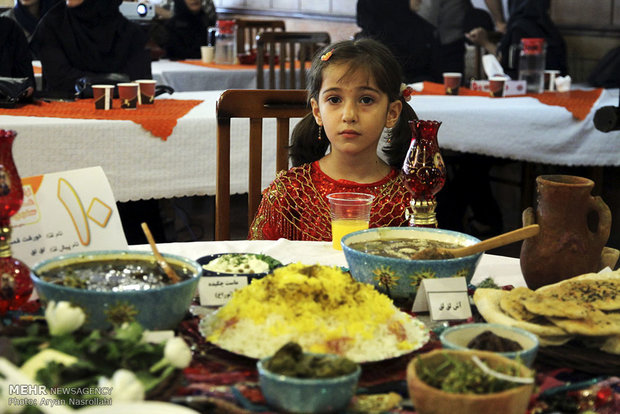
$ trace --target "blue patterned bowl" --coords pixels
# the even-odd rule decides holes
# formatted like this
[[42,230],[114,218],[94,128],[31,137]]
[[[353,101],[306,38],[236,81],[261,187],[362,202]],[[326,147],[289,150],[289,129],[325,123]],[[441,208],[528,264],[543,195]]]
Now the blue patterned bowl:
[[178,272],[181,267],[188,276],[180,282],[146,290],[124,291],[97,291],[71,287],[45,281],[39,277],[43,272],[57,269],[72,263],[126,261],[132,263],[141,262],[156,263],[152,252],[142,252],[126,250],[109,250],[84,253],[74,253],[60,256],[37,263],[31,270],[31,276],[38,294],[44,304],[53,301],[67,301],[82,308],[86,315],[85,329],[106,329],[112,326],[111,320],[116,320],[128,317],[137,321],[146,329],[153,330],[175,329],[184,317],[196,292],[198,282],[202,273],[201,265],[195,261],[177,255],[163,254],[166,259]]
[[458,325],[445,329],[440,336],[440,341],[444,349],[465,350],[470,350],[467,346],[472,339],[486,331],[490,331],[494,334],[517,342],[523,349],[519,351],[509,352],[493,352],[510,359],[518,359],[526,366],[531,367],[536,357],[539,346],[539,341],[537,336],[530,332],[520,328],[505,325],[490,323],[470,323]]
[[[356,391],[361,369],[359,365],[353,373],[331,378],[297,378],[274,373],[264,367],[270,357],[258,361],[257,366],[261,391],[267,402],[270,406],[282,411],[290,413],[341,413],[345,410]],[[328,355],[334,358],[342,358],[336,355]]]
[[381,292],[398,301],[413,302],[421,280],[428,278],[438,278],[465,277],[467,284],[471,281],[475,270],[483,253],[457,258],[434,260],[418,260],[404,259],[381,256],[350,248],[351,243],[374,240],[407,238],[412,239],[430,239],[454,243],[464,246],[474,244],[481,240],[460,232],[432,228],[410,227],[385,227],[356,231],[343,237],[341,243],[351,274],[358,281],[373,285]]

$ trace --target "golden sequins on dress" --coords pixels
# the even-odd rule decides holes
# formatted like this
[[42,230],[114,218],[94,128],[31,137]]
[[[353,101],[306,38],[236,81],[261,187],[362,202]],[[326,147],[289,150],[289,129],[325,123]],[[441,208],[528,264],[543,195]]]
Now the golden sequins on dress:
[[331,241],[331,223],[329,207],[326,195],[336,192],[358,192],[372,194],[376,197],[371,210],[370,227],[404,226],[408,224],[405,212],[410,203],[411,195],[402,182],[397,169],[392,169],[386,177],[374,183],[362,184],[346,180],[334,180],[322,172],[317,161],[310,164],[305,164],[280,173],[272,183],[263,192],[263,197],[250,229],[249,238],[275,240],[282,237],[290,240]]

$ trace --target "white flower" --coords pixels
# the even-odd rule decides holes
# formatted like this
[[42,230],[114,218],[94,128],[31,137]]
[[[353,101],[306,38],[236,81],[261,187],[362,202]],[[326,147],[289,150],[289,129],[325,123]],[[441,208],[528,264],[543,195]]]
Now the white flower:
[[52,301],[48,303],[45,312],[45,317],[51,336],[63,335],[74,331],[81,327],[85,320],[85,315],[81,308],[72,306],[69,302],[63,301],[57,302]]
[[112,400],[112,403],[141,401],[145,399],[145,390],[143,385],[133,372],[125,369],[118,369],[113,375],[111,379],[104,377],[99,378],[98,386],[101,387],[112,388],[110,396]]
[[190,363],[192,358],[192,353],[185,341],[179,337],[174,337],[169,339],[166,343],[164,350],[164,357],[170,364],[176,368],[182,369],[187,367]]

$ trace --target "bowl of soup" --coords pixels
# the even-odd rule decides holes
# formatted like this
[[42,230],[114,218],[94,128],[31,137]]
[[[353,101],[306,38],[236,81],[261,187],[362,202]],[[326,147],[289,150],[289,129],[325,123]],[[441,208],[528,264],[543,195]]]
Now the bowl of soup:
[[31,274],[37,293],[44,306],[51,301],[68,301],[82,309],[86,316],[85,329],[106,329],[124,322],[137,321],[146,329],[153,330],[174,329],[184,317],[194,297],[202,270],[201,265],[195,261],[178,255],[163,254],[164,258],[175,271],[181,280],[172,284],[167,275],[159,267],[152,253],[126,250],[107,250],[63,255],[43,261],[32,267]]
[[441,248],[453,248],[471,245],[481,241],[475,237],[459,232],[433,228],[411,227],[385,227],[357,231],[343,237],[341,243],[351,274],[357,281],[372,284],[381,292],[399,302],[412,303],[423,279],[463,277],[469,284],[483,253],[457,258],[431,259],[418,260],[412,258],[418,252],[424,249]]

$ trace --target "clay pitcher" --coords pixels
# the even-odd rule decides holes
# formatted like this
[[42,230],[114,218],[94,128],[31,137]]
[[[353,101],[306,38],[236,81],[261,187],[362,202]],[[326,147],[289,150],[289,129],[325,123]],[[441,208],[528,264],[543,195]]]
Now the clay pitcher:
[[521,269],[528,287],[534,289],[582,274],[600,271],[601,252],[610,235],[611,223],[611,213],[609,208],[600,197],[595,197],[590,194],[595,182],[585,178],[567,175],[546,175],[537,177],[537,207],[534,213],[532,206],[523,212],[523,225],[536,223],[540,225],[539,235],[525,240],[522,245],[520,257]]

